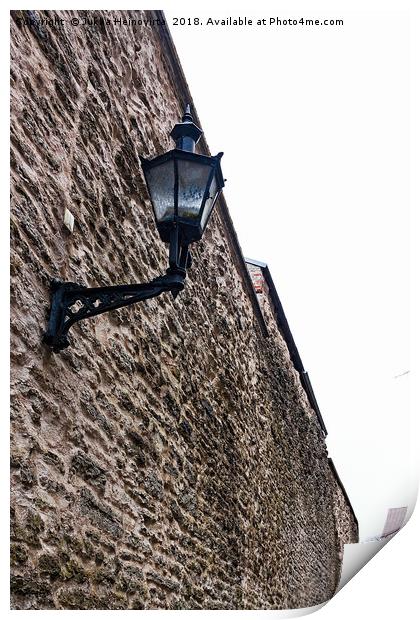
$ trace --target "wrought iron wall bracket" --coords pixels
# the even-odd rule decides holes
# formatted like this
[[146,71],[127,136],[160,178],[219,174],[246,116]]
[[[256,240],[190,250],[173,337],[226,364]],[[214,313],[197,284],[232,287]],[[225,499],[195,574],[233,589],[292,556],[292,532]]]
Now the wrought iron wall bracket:
[[116,309],[136,303],[159,295],[164,292],[171,292],[175,297],[184,288],[185,270],[179,268],[174,270],[169,269],[167,274],[156,278],[149,283],[141,284],[118,285],[106,287],[90,288],[71,282],[64,282],[55,279],[51,283],[51,303],[48,328],[44,336],[44,341],[55,353],[69,346],[68,332],[72,325],[79,321]]

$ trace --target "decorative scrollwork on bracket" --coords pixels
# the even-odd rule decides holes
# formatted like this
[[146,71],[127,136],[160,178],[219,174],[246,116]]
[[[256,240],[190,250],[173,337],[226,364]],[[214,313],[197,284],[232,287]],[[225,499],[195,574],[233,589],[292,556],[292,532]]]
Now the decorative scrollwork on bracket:
[[68,331],[74,323],[94,316],[157,296],[166,291],[172,292],[175,297],[184,287],[185,272],[169,272],[165,275],[157,278],[145,284],[120,285],[108,287],[90,288],[70,282],[61,282],[54,279],[51,284],[52,300],[48,328],[43,341],[50,346],[55,353],[69,346]]

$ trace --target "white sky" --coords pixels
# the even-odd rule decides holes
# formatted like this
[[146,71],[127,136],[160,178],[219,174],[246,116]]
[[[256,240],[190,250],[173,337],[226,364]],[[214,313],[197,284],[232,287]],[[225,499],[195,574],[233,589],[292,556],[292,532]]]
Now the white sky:
[[[223,11],[219,9],[165,11],[211,152],[224,151],[225,196],[245,256],[267,262],[312,384],[328,430],[327,444],[359,520],[361,540],[381,533],[388,508],[412,504],[414,490],[409,480],[408,374],[394,378],[409,370],[408,345],[408,250],[409,110],[408,15],[394,11],[350,12],[342,10],[259,10],[257,4],[253,10]],[[271,16],[344,19],[344,26],[255,26],[243,27],[173,26],[172,17],[221,18],[228,15],[257,19]]]

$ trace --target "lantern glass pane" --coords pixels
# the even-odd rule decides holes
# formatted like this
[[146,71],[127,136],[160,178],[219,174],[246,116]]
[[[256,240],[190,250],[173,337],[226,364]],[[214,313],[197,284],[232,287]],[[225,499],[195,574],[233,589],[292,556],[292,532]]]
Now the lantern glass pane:
[[177,160],[179,179],[178,206],[178,216],[190,220],[197,220],[197,224],[202,203],[209,176],[212,171],[212,166],[200,162],[185,160]]
[[219,190],[216,178],[216,174],[215,174],[211,183],[209,191],[209,196],[205,203],[201,219],[201,227],[203,231],[205,227],[215,201],[217,198]]
[[145,173],[157,221],[159,222],[172,219],[174,215],[174,162],[171,160],[148,169]]

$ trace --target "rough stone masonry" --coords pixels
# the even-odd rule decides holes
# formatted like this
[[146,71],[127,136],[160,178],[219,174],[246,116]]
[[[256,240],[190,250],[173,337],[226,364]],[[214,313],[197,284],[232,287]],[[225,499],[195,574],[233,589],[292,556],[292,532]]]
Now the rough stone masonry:
[[[12,416],[11,427],[11,519],[12,607],[16,609],[204,609],[286,608],[308,606],[327,600],[334,592],[340,576],[343,543],[357,541],[357,524],[330,468],[323,436],[280,333],[269,314],[261,315],[223,198],[201,242],[193,247],[193,263],[185,290],[175,301],[170,294],[82,322],[71,329],[72,347],[54,355],[42,343],[49,305],[49,281],[54,277],[93,286],[148,281],[167,269],[167,248],[159,240],[138,156],[150,158],[172,147],[169,134],[190,95],[166,26],[105,25],[101,17],[164,20],[160,12],[13,11],[11,15],[11,305]],[[75,218],[73,234],[63,226],[66,208]],[[85,26],[71,26],[71,19],[85,20]]]

